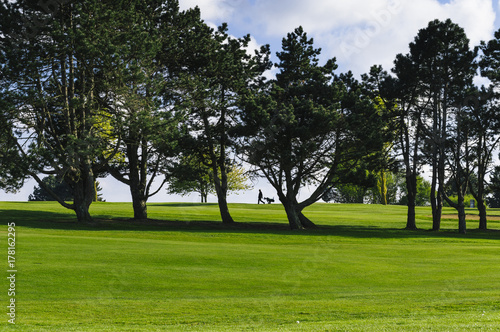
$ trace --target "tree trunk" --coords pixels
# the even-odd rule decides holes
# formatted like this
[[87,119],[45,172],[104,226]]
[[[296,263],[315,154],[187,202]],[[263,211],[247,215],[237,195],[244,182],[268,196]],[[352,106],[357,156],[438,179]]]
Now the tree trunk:
[[431,199],[432,211],[433,223],[432,230],[435,231],[439,231],[440,229],[441,224],[442,204],[442,199],[440,195],[438,194],[432,194],[431,192]]
[[440,229],[440,214],[438,213],[437,184],[437,169],[434,169],[435,165],[435,163],[433,163],[433,172],[431,186],[431,192],[430,196],[431,206],[432,211],[433,223],[432,230],[435,231],[439,231]]
[[94,178],[94,196],[93,200],[94,202],[98,202],[98,197],[97,186],[97,182]]
[[292,202],[286,201],[287,202],[282,202],[286,212],[289,223],[290,228],[291,230],[304,229],[304,228],[297,212],[296,207]]
[[131,191],[132,200],[134,215],[134,219],[141,220],[146,220],[147,218],[147,200],[145,197],[143,192],[139,189],[134,186],[132,181],[132,185],[130,189]]
[[72,181],[71,186],[73,189],[73,208],[76,214],[79,223],[88,223],[92,221],[92,218],[89,211],[89,208],[93,200],[95,194],[94,191],[94,178],[91,166],[87,164],[80,169],[80,174],[77,181]]
[[227,200],[227,176],[223,167],[221,170],[221,178],[219,178],[217,173],[217,169],[213,169],[214,183],[218,200],[218,204],[221,216],[222,221],[224,224],[228,224],[235,223],[229,211]]
[[[235,223],[229,211],[227,200],[227,192],[228,190],[226,169],[224,163],[225,158],[220,157],[219,167],[217,167],[217,160],[214,154],[212,157],[213,164],[212,169],[213,178],[217,196],[218,200],[218,203],[222,221],[224,224],[228,224]],[[221,156],[225,156],[224,150],[225,149],[221,148]],[[218,171],[220,168],[220,178],[218,172]]]
[[487,218],[486,205],[483,198],[477,199],[476,197],[478,212],[479,210],[479,218],[480,216],[479,225],[479,229],[483,230],[487,230]]
[[380,186],[381,204],[384,205],[388,205],[387,196],[387,180],[386,173],[385,171],[381,171],[380,176],[381,176],[380,181]]
[[443,196],[438,191],[436,200],[436,204],[435,211],[433,211],[433,230],[438,231],[440,230],[443,204]]
[[134,214],[134,219],[141,220],[147,219],[147,198],[145,193],[146,189],[146,174],[145,165],[142,164],[139,155],[139,150],[138,146],[139,138],[133,136],[128,144],[127,142],[127,155],[129,162],[129,186],[131,194]]
[[432,176],[431,197],[431,201],[433,220],[433,231],[439,231],[441,224],[441,216],[443,201],[442,191],[444,183],[444,168],[445,156],[444,152],[446,133],[446,106],[439,107],[440,99],[436,91],[433,97],[433,119],[432,142]]
[[208,190],[207,187],[206,189],[202,180],[200,180],[200,188],[199,186],[200,197],[201,203],[207,203]]
[[225,195],[218,195],[218,204],[221,216],[222,222],[225,224],[230,224],[234,223],[234,221],[230,213]]
[[317,226],[308,218],[300,211],[298,214],[299,215],[299,219],[303,227],[304,228],[309,229],[313,228],[317,228]]
[[457,183],[458,193],[457,198],[458,202],[456,203],[443,194],[442,197],[447,201],[449,205],[456,209],[458,213],[458,223],[459,233],[464,234],[466,234],[466,217],[464,199],[463,189],[459,183]]
[[284,207],[288,218],[289,224],[291,230],[316,228],[317,226],[301,212],[303,208],[299,207],[297,203],[292,200],[285,198],[279,198]]
[[413,203],[408,202],[407,211],[407,221],[405,229],[408,230],[417,230],[416,221],[415,205],[414,201]]
[[405,229],[410,230],[417,230],[416,223],[416,215],[415,211],[416,201],[416,191],[417,179],[416,174],[411,174],[406,177],[407,197],[408,200],[407,205],[408,210],[407,215],[407,221]]
[[76,214],[78,223],[88,223],[92,222],[92,218],[89,211],[89,206],[83,201],[77,201],[75,196],[74,206],[74,210]]
[[214,182],[216,191],[221,218],[223,223],[228,224],[234,223],[234,221],[229,211],[228,205],[227,202],[227,191],[226,186],[224,186],[220,184],[220,180],[216,179]]
[[483,168],[479,166],[478,186],[477,191],[471,186],[471,192],[477,203],[477,208],[479,212],[479,230],[487,230],[487,216],[486,205],[484,199],[484,176],[482,176],[482,172]]
[[459,227],[459,233],[464,234],[466,234],[466,218],[464,201],[464,197],[460,195],[459,194],[458,201],[458,206],[457,211],[458,209]]

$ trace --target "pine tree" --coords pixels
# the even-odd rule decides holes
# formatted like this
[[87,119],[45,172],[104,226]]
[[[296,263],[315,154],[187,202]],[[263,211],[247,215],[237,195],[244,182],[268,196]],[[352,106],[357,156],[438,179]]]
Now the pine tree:
[[[456,157],[452,160],[448,157],[459,151],[463,141],[460,137],[460,126],[454,126],[458,130],[453,131],[455,147],[454,151],[449,150],[450,139],[449,135],[451,122],[458,123],[460,105],[466,98],[465,93],[471,86],[476,68],[474,64],[475,52],[470,49],[468,40],[463,29],[448,19],[444,22],[437,20],[430,22],[426,28],[420,30],[415,39],[410,45],[410,52],[406,55],[397,55],[396,65],[394,70],[398,77],[398,83],[403,90],[409,103],[407,109],[415,114],[414,118],[418,123],[417,130],[421,130],[425,133],[426,146],[424,151],[432,169],[432,178],[431,203],[433,214],[433,230],[440,230],[441,212],[444,198],[444,188],[446,181],[446,166],[453,165],[456,172],[460,173],[464,170],[460,163],[460,157]],[[465,232],[465,214],[459,221],[460,232]],[[456,207],[463,211],[463,201]],[[455,179],[462,179],[460,175]]]
[[[20,162],[18,166],[24,174],[32,177],[60,203],[67,208],[74,210],[80,223],[90,221],[89,207],[95,194],[94,189],[96,160],[101,151],[107,149],[107,141],[100,139],[98,124],[100,108],[99,101],[105,86],[104,75],[112,71],[113,44],[110,36],[113,24],[108,18],[108,3],[90,1],[74,3],[60,2],[53,8],[46,8],[31,1],[2,2],[2,21],[0,26],[3,80],[8,87],[6,94],[10,103],[8,111],[12,116],[11,136],[15,141],[14,152]],[[56,174],[72,188],[74,200],[72,204],[66,202],[43,183],[38,174],[45,174]]]
[[[180,51],[180,35],[199,20],[199,10],[180,12],[177,1],[137,1],[117,1],[113,3],[113,13],[116,17],[117,23],[115,29],[120,41],[114,61],[117,68],[107,79],[109,83],[109,93],[114,97],[105,105],[111,117],[108,139],[113,143],[113,150],[117,151],[122,158],[107,158],[104,154],[102,159],[107,160],[106,169],[112,176],[130,188],[135,219],[143,220],[147,219],[147,200],[160,191],[166,182],[177,139],[180,118],[171,105],[170,89],[174,89],[172,83],[175,67],[179,66],[177,55]],[[154,188],[154,182],[159,179],[159,184]]]
[[[328,60],[325,65],[320,66],[318,57],[321,51],[313,47],[313,40],[299,27],[282,40],[283,51],[276,54],[280,61],[276,66],[279,70],[275,80],[271,81],[268,86],[247,97],[242,117],[246,131],[243,147],[243,153],[247,162],[255,166],[267,179],[276,190],[278,196],[286,211],[291,229],[307,228],[316,226],[302,212],[304,208],[319,200],[338,180],[347,178],[344,173],[357,169],[365,158],[381,151],[384,142],[383,138],[384,128],[382,119],[379,115],[374,104],[361,93],[361,85],[349,74],[336,76],[333,72],[336,68],[335,59]],[[299,202],[298,197],[300,190],[306,185],[315,185],[315,189],[310,196]]]
[[188,113],[188,119],[186,123],[188,136],[183,142],[188,155],[197,155],[199,160],[204,160],[211,171],[211,178],[214,184],[221,216],[223,223],[234,223],[226,201],[229,188],[228,179],[228,174],[230,170],[230,155],[236,152],[235,143],[231,136],[234,130],[239,124],[237,116],[240,98],[254,85],[260,81],[262,73],[268,68],[268,46],[264,47],[252,56],[246,50],[250,41],[250,35],[239,38],[233,38],[228,35],[227,26],[222,24],[216,31],[201,21],[184,39],[186,47],[183,56],[186,62],[184,69],[179,75],[178,84],[178,105]]

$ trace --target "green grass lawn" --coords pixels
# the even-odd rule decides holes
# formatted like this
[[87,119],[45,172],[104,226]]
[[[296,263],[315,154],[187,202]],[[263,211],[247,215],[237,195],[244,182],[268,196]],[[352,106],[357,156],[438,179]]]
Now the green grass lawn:
[[[457,234],[457,221],[450,216],[443,219],[443,231],[431,232],[430,208],[418,208],[417,215],[418,231],[404,231],[406,207],[396,206],[317,204],[304,211],[320,228],[307,231],[289,231],[284,211],[280,205],[231,204],[230,209],[237,224],[229,227],[220,225],[217,205],[185,204],[150,204],[148,209],[151,222],[133,222],[131,203],[99,203],[91,205],[91,213],[98,221],[92,225],[77,225],[73,214],[54,203],[23,203],[1,202],[0,207],[4,253],[4,276],[7,276],[7,222],[16,222],[16,326],[7,323],[8,280],[4,277],[0,291],[4,310],[0,330],[11,331],[469,331],[498,331],[500,327],[500,220],[489,221],[490,231],[477,231],[478,221],[468,221],[468,235]],[[500,210],[489,210],[490,215],[500,215]],[[455,214],[453,209],[445,209],[445,215]]]

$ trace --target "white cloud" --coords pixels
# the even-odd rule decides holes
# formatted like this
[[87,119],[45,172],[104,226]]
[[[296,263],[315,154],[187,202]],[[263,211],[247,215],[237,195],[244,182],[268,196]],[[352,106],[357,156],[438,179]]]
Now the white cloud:
[[180,10],[185,10],[189,8],[193,8],[197,6],[201,9],[202,19],[209,21],[224,21],[228,19],[233,13],[235,9],[240,7],[244,5],[245,0],[179,0]]
[[407,52],[409,43],[414,39],[419,29],[426,27],[429,21],[436,19],[444,20],[450,18],[464,28],[473,46],[492,37],[496,15],[491,0],[451,0],[445,3],[434,0],[354,0],[348,1],[316,0],[257,0],[253,1],[245,0],[181,0],[182,7],[200,5],[204,20],[220,22],[227,21],[230,29],[245,33],[250,33],[260,43],[270,42],[273,53],[280,50],[279,40],[301,24],[309,36],[315,39],[316,46],[323,48],[323,58],[337,57],[341,71],[352,70],[357,74],[368,71],[372,64],[381,64],[389,70],[396,54]]
[[465,29],[468,36],[471,41],[472,45],[478,45],[481,40],[485,40],[491,38],[495,29],[494,25],[496,17],[493,7],[492,1],[488,0],[455,0],[450,3],[443,6],[443,10],[446,14],[448,11],[452,14],[451,19]]
[[253,15],[247,21],[266,26],[266,33],[270,35],[282,36],[300,25],[307,31],[311,33],[318,33],[364,23],[370,14],[375,14],[379,11],[388,9],[392,10],[399,5],[399,0],[377,0],[369,1],[363,0],[341,1],[310,0],[308,1],[297,0],[285,1],[274,1],[258,0],[254,8],[248,15]]
[[[262,45],[258,43],[254,37],[252,36],[251,35],[250,41],[247,48],[246,49],[247,53],[251,54],[249,55],[254,55],[254,51],[256,50],[260,50],[260,49]],[[237,38],[235,37],[233,36],[233,38]]]
[[286,27],[291,30],[291,21],[297,21],[296,25],[302,24],[310,36],[314,37],[317,45],[323,48],[324,57],[337,57],[341,71],[351,70],[356,74],[367,72],[372,64],[382,64],[386,69],[390,69],[397,53],[407,53],[408,45],[414,38],[420,29],[425,28],[429,21],[436,19],[444,20],[449,18],[464,28],[471,42],[471,47],[478,45],[481,40],[487,40],[491,38],[495,28],[494,24],[496,16],[492,6],[492,2],[488,0],[453,0],[445,4],[439,2],[435,0],[423,0],[419,1],[403,0],[352,1],[348,4],[328,3],[318,0],[309,0],[310,9],[302,5],[296,10],[290,8],[282,15],[267,25],[274,28],[281,27]]

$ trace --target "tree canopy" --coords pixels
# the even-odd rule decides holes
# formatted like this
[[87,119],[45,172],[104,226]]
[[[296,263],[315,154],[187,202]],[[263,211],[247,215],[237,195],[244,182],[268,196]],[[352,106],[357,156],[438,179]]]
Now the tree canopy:
[[[498,100],[500,32],[477,48],[472,48],[463,29],[450,20],[435,20],[419,31],[406,54],[397,54],[391,73],[376,65],[359,82],[351,72],[338,73],[335,57],[322,61],[321,52],[301,26],[284,36],[275,64],[276,76],[268,80],[266,71],[272,68],[269,45],[264,45],[258,50],[249,50],[251,35],[236,38],[230,35],[227,24],[214,28],[203,22],[198,8],[180,12],[178,1],[153,0],[109,1],[82,0],[74,2],[59,1],[53,9],[35,1],[18,0],[0,2],[0,188],[9,191],[19,190],[27,178],[34,178],[42,189],[66,208],[74,210],[79,222],[90,222],[89,206],[96,197],[96,179],[109,174],[130,187],[135,219],[147,219],[147,200],[168,183],[170,192],[181,193],[197,190],[204,199],[209,192],[216,193],[223,223],[234,223],[227,201],[228,192],[248,188],[243,182],[246,172],[266,178],[283,204],[291,229],[315,227],[302,211],[320,199],[342,194],[344,201],[364,202],[367,191],[375,202],[389,204],[396,201],[397,174],[404,173],[405,191],[401,194],[408,206],[407,229],[416,229],[415,206],[424,201],[422,194],[428,195],[433,212],[433,229],[439,231],[443,202],[447,201],[459,212],[459,232],[466,233],[464,198],[469,189],[478,202],[481,228],[486,229],[486,199],[490,174],[494,168],[493,154],[500,142],[500,132]],[[492,83],[487,87],[476,87],[473,80],[478,70]],[[422,177],[423,166],[430,166],[431,177],[430,190]],[[71,189],[72,202],[68,201],[69,193],[56,190],[53,179]],[[447,195],[451,182],[459,199],[453,202]]]
[[[113,60],[119,41],[113,30],[117,23],[110,2],[82,2],[60,3],[56,11],[47,13],[44,7],[31,1],[17,1],[1,3],[2,19],[0,27],[4,98],[9,101],[5,113],[11,114],[11,134],[15,139],[15,144],[10,151],[20,162],[18,166],[25,174],[32,177],[64,206],[75,211],[79,221],[91,221],[88,209],[94,197],[95,172],[100,166],[96,157],[109,148],[109,143],[100,132],[101,113],[109,79],[116,70]],[[38,174],[53,174],[64,180],[73,190],[74,203],[68,203],[45,186]],[[25,21],[39,22],[42,17],[44,21],[33,33],[26,33],[27,26],[22,25]]]
[[[383,131],[381,119],[372,101],[362,95],[360,85],[350,74],[337,75],[333,72],[337,67],[333,58],[321,66],[318,57],[321,51],[313,47],[313,40],[308,38],[303,29],[299,27],[282,40],[283,51],[276,54],[280,61],[275,65],[279,70],[275,80],[271,80],[268,85],[251,94],[246,96],[242,116],[246,134],[242,150],[246,161],[254,166],[274,187],[280,200],[284,206],[292,229],[314,227],[313,223],[302,214],[302,210],[320,199],[328,188],[347,171],[359,165],[363,160],[381,150],[383,143]],[[316,190],[308,197],[299,203],[298,196],[301,189],[308,184],[316,185]]]

